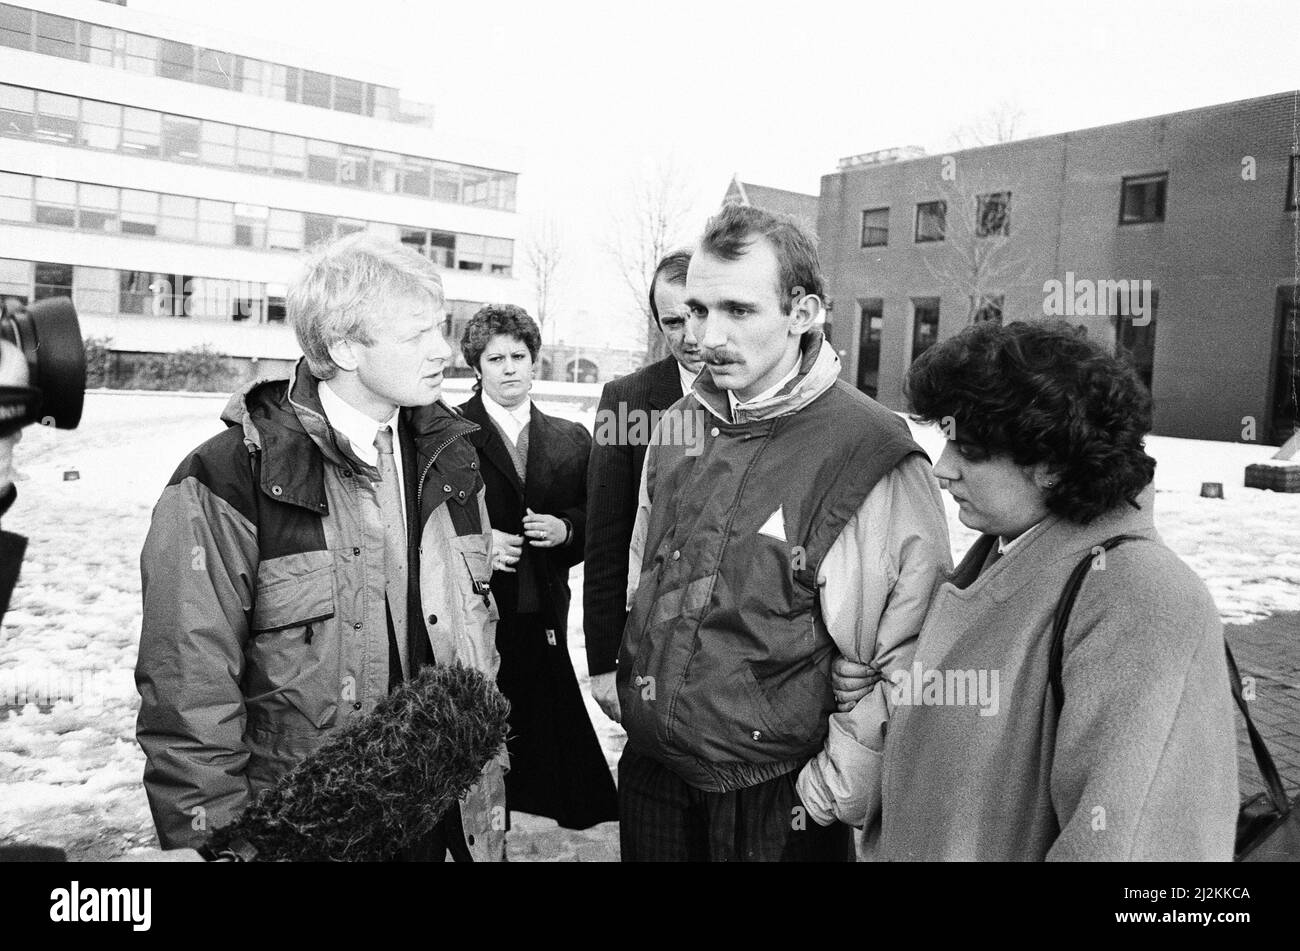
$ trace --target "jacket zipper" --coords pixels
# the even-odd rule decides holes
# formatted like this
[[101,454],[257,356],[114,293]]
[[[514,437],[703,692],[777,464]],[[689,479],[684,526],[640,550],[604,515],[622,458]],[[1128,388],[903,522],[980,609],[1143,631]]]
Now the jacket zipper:
[[422,508],[422,500],[424,485],[428,475],[441,452],[445,450],[454,441],[480,429],[479,425],[470,423],[471,429],[467,429],[453,435],[437,446],[432,453],[430,459],[422,471],[417,490],[417,508],[416,515],[418,519]]

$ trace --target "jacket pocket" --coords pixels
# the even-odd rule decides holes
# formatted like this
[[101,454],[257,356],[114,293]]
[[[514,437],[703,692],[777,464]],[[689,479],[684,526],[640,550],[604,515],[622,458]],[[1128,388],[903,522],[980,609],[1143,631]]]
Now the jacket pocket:
[[778,757],[801,755],[821,737],[827,719],[820,702],[804,679],[813,675],[824,680],[819,673],[807,672],[789,680],[779,694],[764,686],[749,667],[741,668],[740,677],[747,700],[748,718],[738,718],[738,723],[748,734],[743,738],[747,748],[761,750]]
[[250,637],[246,650],[246,691],[251,726],[277,733],[312,732],[332,726],[337,713],[340,691],[341,647],[335,617],[335,580],[331,553],[314,552],[272,560],[261,567],[250,624]]

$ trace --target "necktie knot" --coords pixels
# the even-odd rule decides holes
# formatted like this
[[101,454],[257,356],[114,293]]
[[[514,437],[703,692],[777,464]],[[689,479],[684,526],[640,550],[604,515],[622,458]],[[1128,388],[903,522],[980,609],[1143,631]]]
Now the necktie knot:
[[392,455],[394,451],[392,429],[388,426],[383,426],[378,431],[374,443],[375,448],[382,454]]

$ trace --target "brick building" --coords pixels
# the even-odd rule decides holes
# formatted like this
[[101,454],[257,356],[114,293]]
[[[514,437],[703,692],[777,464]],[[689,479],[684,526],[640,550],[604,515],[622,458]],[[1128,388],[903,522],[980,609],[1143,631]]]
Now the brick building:
[[831,301],[831,334],[849,380],[894,409],[905,409],[902,384],[907,367],[926,347],[978,319],[1011,320],[1061,316],[1132,358],[1153,392],[1156,434],[1279,443],[1296,428],[1298,301],[1297,91],[1134,121],[933,156],[906,149],[856,156],[822,178],[818,224],[821,257]]

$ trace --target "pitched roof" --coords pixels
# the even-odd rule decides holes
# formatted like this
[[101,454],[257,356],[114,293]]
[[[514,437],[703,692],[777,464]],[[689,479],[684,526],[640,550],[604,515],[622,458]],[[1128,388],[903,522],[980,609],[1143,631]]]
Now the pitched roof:
[[810,228],[815,229],[817,225],[819,196],[743,182],[734,176],[724,198],[724,203],[733,201],[779,213],[790,215]]

